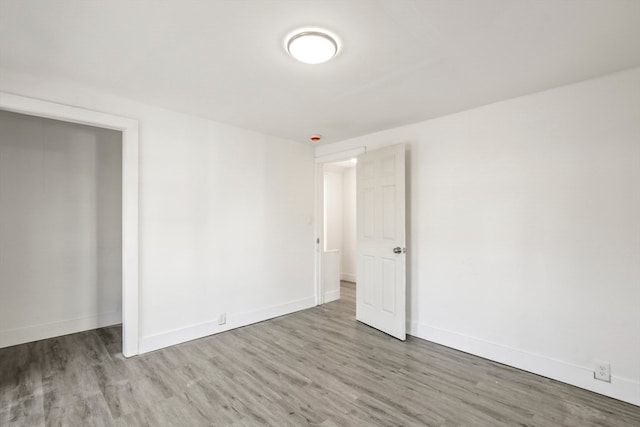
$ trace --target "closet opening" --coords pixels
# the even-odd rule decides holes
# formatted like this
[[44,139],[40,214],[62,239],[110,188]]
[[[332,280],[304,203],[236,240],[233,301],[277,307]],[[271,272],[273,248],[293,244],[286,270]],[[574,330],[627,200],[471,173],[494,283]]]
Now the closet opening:
[[102,328],[94,333],[87,333],[87,340],[104,339],[104,348],[128,357],[138,354],[138,124],[135,120],[0,92],[0,283],[0,348]]

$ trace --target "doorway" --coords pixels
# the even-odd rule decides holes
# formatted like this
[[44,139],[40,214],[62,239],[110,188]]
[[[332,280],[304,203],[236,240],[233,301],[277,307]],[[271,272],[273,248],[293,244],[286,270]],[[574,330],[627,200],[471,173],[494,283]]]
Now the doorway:
[[[406,183],[405,144],[395,144],[371,151],[361,150],[350,150],[349,154],[357,156],[355,178],[356,207],[355,211],[356,221],[355,257],[357,282],[356,303],[356,320],[401,340],[406,340],[406,216]],[[327,295],[326,288],[335,283],[336,268],[332,260],[340,259],[325,244],[331,245],[330,225],[326,224],[333,212],[326,207],[331,205],[331,196],[327,191],[326,171],[338,166],[324,164],[344,159],[346,152],[318,158],[316,199],[319,210],[318,233],[317,246],[317,294],[318,304],[323,304]]]
[[342,290],[348,288],[355,294],[356,274],[356,180],[355,167],[357,160],[354,158],[349,160],[324,164],[322,168],[323,178],[323,234],[322,243],[323,283],[324,293],[322,302],[327,303],[341,298]]
[[121,225],[121,273],[122,339],[122,352],[125,357],[137,355],[139,351],[138,334],[139,327],[138,316],[138,157],[138,122],[135,120],[64,105],[0,92],[0,110],[27,115],[120,131],[121,135]]

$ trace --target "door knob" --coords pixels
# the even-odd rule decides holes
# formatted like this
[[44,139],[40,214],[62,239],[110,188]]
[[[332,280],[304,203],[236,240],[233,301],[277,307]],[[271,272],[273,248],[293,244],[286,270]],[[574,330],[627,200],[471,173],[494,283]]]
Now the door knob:
[[395,254],[399,254],[403,253],[403,249],[400,247],[395,247],[393,250],[393,251]]

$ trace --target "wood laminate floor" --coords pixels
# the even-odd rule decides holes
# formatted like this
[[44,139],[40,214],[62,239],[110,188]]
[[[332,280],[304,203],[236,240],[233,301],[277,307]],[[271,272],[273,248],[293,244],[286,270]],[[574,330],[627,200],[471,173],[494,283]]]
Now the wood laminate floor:
[[640,426],[640,408],[567,385],[415,338],[401,342],[355,321],[355,290],[352,284],[343,283],[341,300],[286,316],[201,339],[126,360],[121,355],[121,327],[111,327],[0,349],[0,426],[189,426],[220,425],[245,426],[269,425],[278,426],[440,426]]

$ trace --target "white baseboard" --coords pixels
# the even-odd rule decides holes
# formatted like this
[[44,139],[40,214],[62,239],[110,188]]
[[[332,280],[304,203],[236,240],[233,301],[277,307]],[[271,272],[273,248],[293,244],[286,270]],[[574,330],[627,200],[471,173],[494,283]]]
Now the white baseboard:
[[338,290],[334,290],[325,292],[324,299],[324,303],[326,303],[340,299],[340,289],[336,289]]
[[36,325],[8,330],[0,331],[0,348],[26,343],[79,332],[119,324],[122,322],[122,313],[118,311],[71,319]]
[[340,272],[340,280],[345,281],[354,282],[355,284],[356,280],[356,274],[342,272],[341,274]]
[[510,366],[569,384],[617,399],[636,405],[640,405],[640,382],[612,375],[610,383],[594,380],[593,375],[593,369],[575,365],[568,362],[554,359],[457,333],[417,322],[408,322],[408,330],[410,335],[440,344]]
[[170,330],[161,333],[145,336],[140,339],[139,355],[145,353],[189,341],[266,320],[288,314],[315,306],[315,296],[309,297],[263,308],[255,311],[235,314],[228,314],[226,325],[218,325],[217,319]]

